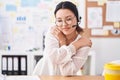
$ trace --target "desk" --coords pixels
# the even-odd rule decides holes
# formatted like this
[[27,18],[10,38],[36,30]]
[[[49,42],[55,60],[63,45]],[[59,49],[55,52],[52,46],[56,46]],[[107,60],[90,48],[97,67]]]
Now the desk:
[[23,75],[25,76],[12,76],[0,77],[0,80],[2,79],[3,80],[15,80],[13,79],[18,80],[104,80],[104,77],[102,76],[87,76],[89,75],[83,76],[71,76],[67,77],[63,76],[36,76],[38,75],[32,76],[27,76]]
[[60,76],[40,76],[40,80],[104,80],[104,77],[102,76],[74,76],[70,77]]

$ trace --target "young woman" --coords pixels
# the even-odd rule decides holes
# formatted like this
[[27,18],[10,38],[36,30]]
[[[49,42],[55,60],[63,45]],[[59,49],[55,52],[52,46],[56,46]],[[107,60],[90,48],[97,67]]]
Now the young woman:
[[79,23],[80,21],[78,11],[76,5],[71,2],[67,1],[63,1],[65,2],[60,2],[56,7],[55,12],[54,10],[55,20],[56,18],[55,23],[56,25],[52,27],[50,27],[50,29],[47,33],[45,40],[45,45],[44,56],[38,63],[33,73],[33,74],[44,75],[63,75],[65,76],[76,75],[76,74],[81,68],[84,64],[87,59],[88,55],[88,53],[92,44],[91,40],[87,38],[81,36],[80,33],[84,31],[80,28]]

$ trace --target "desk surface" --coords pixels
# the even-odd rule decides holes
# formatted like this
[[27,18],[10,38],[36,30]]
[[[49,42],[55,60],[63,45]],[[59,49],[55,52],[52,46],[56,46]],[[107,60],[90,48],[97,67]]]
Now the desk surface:
[[40,80],[104,80],[104,77],[102,76],[73,76],[69,77],[61,76],[40,76]]

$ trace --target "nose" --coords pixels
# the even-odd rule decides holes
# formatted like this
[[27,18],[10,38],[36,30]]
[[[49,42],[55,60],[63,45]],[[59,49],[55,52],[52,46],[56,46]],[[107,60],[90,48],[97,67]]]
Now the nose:
[[63,26],[67,25],[66,21],[63,21],[62,25],[63,23]]

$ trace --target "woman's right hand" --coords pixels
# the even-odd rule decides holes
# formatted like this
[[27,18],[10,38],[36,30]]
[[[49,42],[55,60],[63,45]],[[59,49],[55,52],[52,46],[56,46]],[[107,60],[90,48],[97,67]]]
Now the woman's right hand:
[[92,46],[92,42],[89,38],[81,37],[81,38],[71,44],[73,44],[75,46],[76,50],[78,49],[86,46],[91,47]]
[[55,26],[51,28],[51,33],[56,37],[59,42],[61,46],[66,44],[66,38],[62,31],[58,28],[60,27]]

